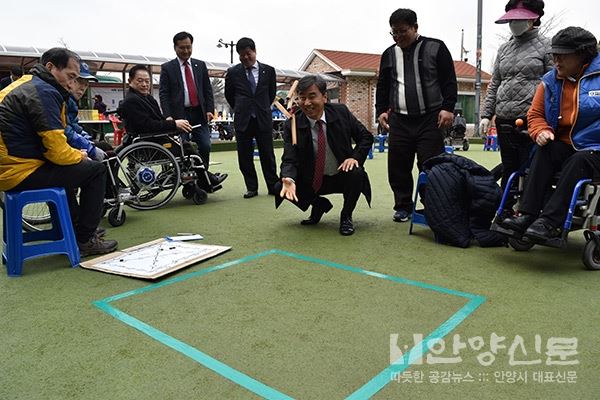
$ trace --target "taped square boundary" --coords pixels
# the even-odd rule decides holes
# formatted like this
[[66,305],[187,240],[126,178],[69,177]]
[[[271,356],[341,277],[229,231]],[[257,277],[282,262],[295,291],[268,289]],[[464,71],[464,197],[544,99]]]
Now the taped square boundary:
[[485,301],[485,297],[425,283],[362,269],[289,252],[274,249],[187,274],[99,300],[93,302],[94,305],[111,316],[201,364],[233,382],[266,399],[291,399],[293,398],[239,371],[195,348],[114,307],[110,303],[157,289],[166,286],[228,268],[264,257],[272,255],[280,255],[345,271],[434,291],[468,299],[467,303],[434,330],[418,344],[413,347],[400,358],[372,378],[345,399],[368,399],[392,381],[393,376],[405,370],[422,357],[429,351],[428,344],[443,338],[461,323]]

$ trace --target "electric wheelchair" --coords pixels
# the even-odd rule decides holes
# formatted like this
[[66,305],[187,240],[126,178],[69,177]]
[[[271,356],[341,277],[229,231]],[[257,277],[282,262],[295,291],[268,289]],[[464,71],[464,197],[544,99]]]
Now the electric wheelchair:
[[570,232],[582,229],[586,242],[583,252],[582,259],[584,266],[591,270],[600,270],[600,233],[598,233],[598,226],[600,211],[598,203],[600,198],[600,181],[594,181],[590,179],[582,179],[578,181],[572,193],[567,216],[563,224],[560,236],[541,242],[533,242],[519,232],[500,226],[501,221],[509,215],[513,210],[506,205],[516,200],[514,210],[519,210],[519,200],[522,195],[524,186],[526,182],[526,170],[513,172],[510,176],[490,229],[504,234],[509,237],[508,242],[510,246],[517,251],[526,251],[530,249],[536,244],[558,248],[566,248],[568,241],[568,236]]

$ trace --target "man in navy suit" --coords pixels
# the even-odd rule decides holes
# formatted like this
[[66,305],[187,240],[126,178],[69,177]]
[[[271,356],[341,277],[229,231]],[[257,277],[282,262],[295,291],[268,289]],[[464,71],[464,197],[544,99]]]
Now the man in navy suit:
[[239,168],[243,175],[247,191],[243,197],[247,199],[258,195],[258,179],[253,160],[253,139],[256,140],[262,169],[268,193],[272,195],[276,194],[274,187],[278,180],[273,146],[271,105],[276,96],[276,75],[273,67],[256,61],[256,48],[253,39],[243,37],[237,42],[236,49],[241,63],[228,69],[225,80],[225,96],[234,112],[234,124],[237,147]]
[[[193,36],[187,32],[179,32],[173,38],[174,47],[177,57],[170,61],[161,65],[159,96],[163,115],[168,119],[180,120],[185,119],[193,126],[201,124],[201,126],[191,131],[192,139],[198,146],[198,151],[204,162],[206,170],[208,170],[211,145],[209,123],[214,117],[212,111],[214,107],[213,94],[207,68],[203,61],[191,58],[192,52]],[[226,178],[227,174],[219,174],[215,175],[209,174],[214,185],[220,183]],[[189,140],[188,134],[181,135],[185,141]]]

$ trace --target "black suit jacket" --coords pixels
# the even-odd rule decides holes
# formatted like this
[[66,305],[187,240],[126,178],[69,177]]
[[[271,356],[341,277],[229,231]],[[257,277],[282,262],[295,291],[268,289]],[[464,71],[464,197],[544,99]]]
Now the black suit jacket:
[[[362,167],[373,144],[373,135],[356,118],[344,104],[326,103],[325,109],[327,140],[330,147],[336,158],[338,166],[347,158],[355,158]],[[310,122],[303,112],[296,112],[297,139],[297,145],[292,145],[291,132],[291,120],[286,121],[283,134],[284,148],[282,159],[280,176],[293,178],[297,183],[310,186],[313,181],[315,159]],[[367,181],[363,192],[370,202],[370,185]]]
[[159,133],[174,132],[177,130],[176,125],[174,120],[166,120],[162,114],[156,100],[150,95],[143,95],[133,89],[130,88],[125,98],[120,104],[117,111],[124,121],[128,137],[124,142],[128,143],[133,137]]
[[225,96],[227,100],[234,112],[234,127],[236,131],[241,132],[246,131],[252,112],[256,115],[259,130],[272,132],[272,122],[271,105],[276,95],[276,76],[274,68],[268,65],[259,62],[259,76],[255,93],[252,93],[248,80],[245,67],[241,63],[229,68],[226,75],[225,82]]
[[[184,85],[179,60],[176,58],[161,65],[160,83],[159,94],[160,103],[164,116],[176,119],[185,119],[184,102]],[[198,95],[198,99],[202,110],[202,122],[206,124],[206,113],[214,110],[214,102],[212,89],[206,65],[203,61],[192,58],[188,60],[191,66]]]

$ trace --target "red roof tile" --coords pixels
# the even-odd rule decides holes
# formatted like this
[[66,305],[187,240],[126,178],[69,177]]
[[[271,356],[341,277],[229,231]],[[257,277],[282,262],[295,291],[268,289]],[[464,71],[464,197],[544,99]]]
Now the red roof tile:
[[[333,50],[316,49],[313,51],[321,54],[330,62],[338,67],[337,71],[344,70],[369,70],[378,71],[380,60],[380,54],[359,53]],[[455,70],[458,77],[467,78],[475,78],[476,68],[470,64],[463,61],[454,61]],[[487,80],[491,79],[491,75],[482,70],[482,79]],[[332,71],[322,71],[325,72],[331,72],[336,71],[332,66]]]

